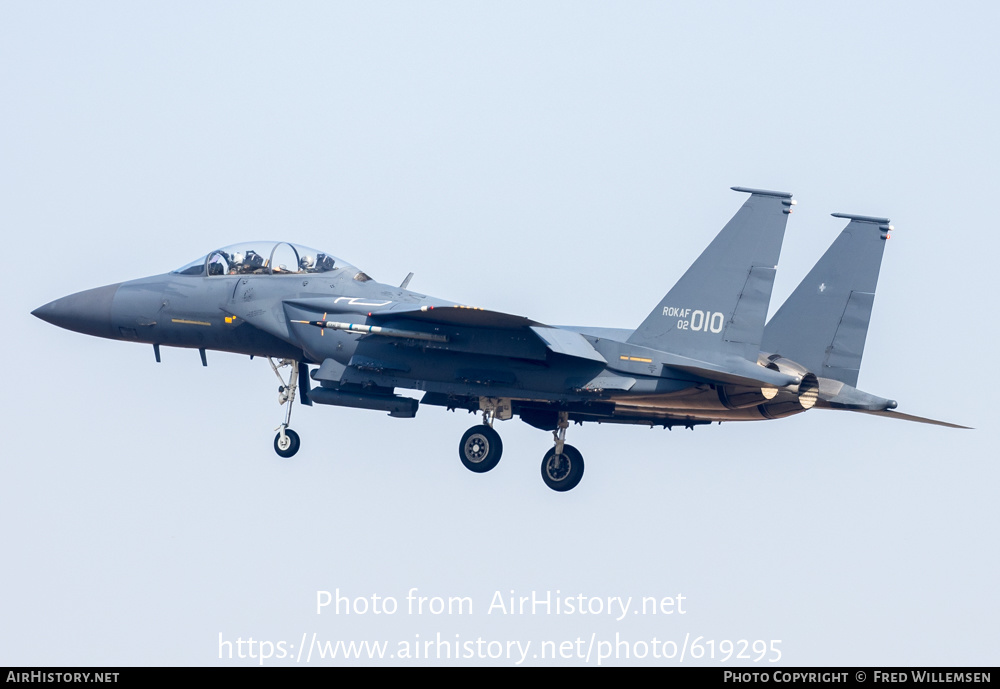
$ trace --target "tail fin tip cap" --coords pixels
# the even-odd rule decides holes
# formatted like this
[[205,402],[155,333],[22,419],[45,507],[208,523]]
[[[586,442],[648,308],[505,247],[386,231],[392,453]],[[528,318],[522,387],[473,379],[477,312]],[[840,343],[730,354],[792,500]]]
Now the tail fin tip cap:
[[887,218],[851,214],[841,213],[831,213],[833,217],[848,219],[854,221],[864,222],[888,225],[891,221]]
[[769,196],[783,198],[791,198],[793,194],[786,192],[776,191],[752,188],[734,186],[730,188],[735,191],[765,196]]

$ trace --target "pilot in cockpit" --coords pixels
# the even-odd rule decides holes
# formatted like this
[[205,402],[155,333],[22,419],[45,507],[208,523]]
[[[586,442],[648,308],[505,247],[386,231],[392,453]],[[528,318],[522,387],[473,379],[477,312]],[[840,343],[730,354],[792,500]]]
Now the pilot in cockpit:
[[316,259],[315,272],[325,272],[333,270],[335,263],[334,259],[330,256],[324,253],[319,253]]
[[242,258],[238,272],[242,274],[253,273],[259,273],[264,272],[266,261],[262,256],[250,248]]

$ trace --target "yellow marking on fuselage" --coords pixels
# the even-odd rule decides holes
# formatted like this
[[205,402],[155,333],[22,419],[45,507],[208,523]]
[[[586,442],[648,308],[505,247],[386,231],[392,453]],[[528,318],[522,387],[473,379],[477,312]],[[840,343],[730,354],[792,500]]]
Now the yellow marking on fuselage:
[[620,360],[647,363],[652,363],[652,359],[648,358],[628,356],[626,355],[620,355]]
[[185,319],[170,319],[174,323],[187,324],[205,326],[209,326],[213,325],[209,322],[191,320]]

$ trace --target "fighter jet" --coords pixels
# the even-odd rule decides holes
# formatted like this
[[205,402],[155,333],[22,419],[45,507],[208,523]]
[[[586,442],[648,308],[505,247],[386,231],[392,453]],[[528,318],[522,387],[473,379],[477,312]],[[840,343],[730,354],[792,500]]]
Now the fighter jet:
[[[599,422],[687,428],[719,422],[779,419],[814,409],[838,409],[958,428],[965,427],[896,412],[897,403],[856,388],[884,246],[892,228],[887,218],[834,214],[849,221],[842,233],[765,326],[781,243],[794,202],[790,193],[735,187],[750,196],[707,248],[636,329],[552,326],[523,317],[431,297],[407,289],[412,272],[398,287],[377,282],[356,267],[330,254],[287,242],[246,242],[218,249],[170,273],[104,286],[63,297],[32,311],[35,316],[63,328],[105,338],[151,344],[158,362],[162,346],[198,348],[204,366],[208,349],[267,358],[280,382],[279,403],[288,405],[273,444],[279,457],[292,457],[301,448],[299,435],[289,427],[294,401],[385,411],[395,417],[414,417],[421,405],[481,413],[482,422],[467,430],[457,446],[461,461],[471,472],[486,473],[498,465],[504,448],[494,423],[514,417],[553,435],[553,444],[541,460],[541,478],[550,489],[562,492],[576,488],[585,472],[582,454],[565,440],[570,423]],[[397,394],[399,389],[423,392],[421,399]]]

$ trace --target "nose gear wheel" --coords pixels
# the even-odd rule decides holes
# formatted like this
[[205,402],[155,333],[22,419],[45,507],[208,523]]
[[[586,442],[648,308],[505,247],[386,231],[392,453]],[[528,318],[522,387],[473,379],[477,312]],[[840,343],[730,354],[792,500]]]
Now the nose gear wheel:
[[283,458],[289,458],[296,454],[300,446],[300,439],[297,433],[290,429],[284,429],[283,433],[279,432],[275,437],[274,442],[274,448],[276,453]]

